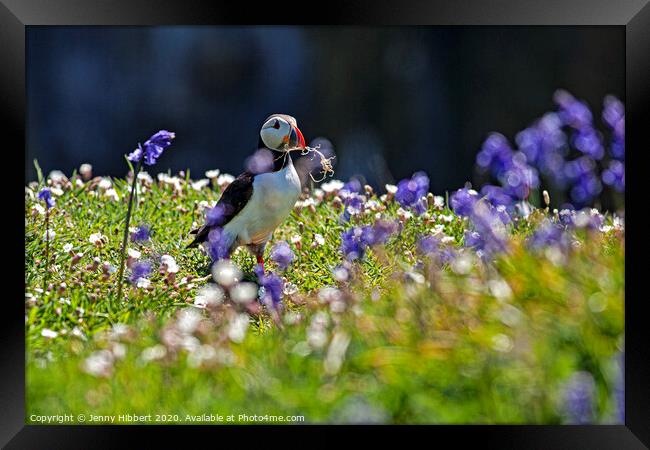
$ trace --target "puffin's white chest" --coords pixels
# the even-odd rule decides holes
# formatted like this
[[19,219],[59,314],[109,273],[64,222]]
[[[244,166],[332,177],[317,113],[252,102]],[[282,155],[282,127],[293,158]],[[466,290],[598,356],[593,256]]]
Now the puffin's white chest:
[[237,236],[236,238],[239,244],[258,244],[266,241],[278,225],[289,215],[301,192],[300,180],[290,159],[281,171],[256,175],[253,184],[253,193],[247,204],[237,216],[226,225],[225,231]]

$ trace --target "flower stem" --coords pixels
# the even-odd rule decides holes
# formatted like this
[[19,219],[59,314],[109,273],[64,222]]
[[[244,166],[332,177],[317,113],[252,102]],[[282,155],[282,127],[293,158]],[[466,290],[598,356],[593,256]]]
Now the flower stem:
[[45,274],[43,284],[43,289],[44,295],[47,291],[47,285],[49,277],[49,243],[50,239],[49,228],[49,206],[46,205],[45,226],[46,245],[45,252]]
[[122,291],[122,284],[126,258],[126,249],[129,232],[129,227],[137,180],[137,176],[142,164],[142,156],[134,170],[133,180],[130,192],[127,212],[125,225],[122,244],[120,254],[120,268],[118,274],[118,292],[117,296],[118,300],[121,299]]

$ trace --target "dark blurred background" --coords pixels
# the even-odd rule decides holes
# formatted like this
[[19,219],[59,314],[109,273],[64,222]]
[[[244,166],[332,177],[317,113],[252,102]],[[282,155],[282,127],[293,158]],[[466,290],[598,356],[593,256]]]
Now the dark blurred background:
[[262,120],[275,111],[295,115],[308,143],[318,136],[330,140],[336,154],[336,179],[359,175],[375,186],[411,175],[415,170],[425,170],[431,178],[431,190],[436,193],[457,188],[474,178],[474,157],[489,131],[499,131],[513,141],[515,133],[553,107],[552,94],[560,87],[587,101],[599,118],[604,95],[612,93],[624,101],[624,29],[620,27],[372,27],[29,27],[27,31],[28,121],[26,167],[27,181],[37,177],[31,160],[37,158],[45,173],[58,168],[68,175],[83,162],[91,163],[97,175],[125,176],[127,168],[123,157],[160,128],[175,131],[178,139],[150,172],[190,170],[193,178],[203,178],[206,170],[216,168],[236,175],[242,171],[245,158],[255,150]]

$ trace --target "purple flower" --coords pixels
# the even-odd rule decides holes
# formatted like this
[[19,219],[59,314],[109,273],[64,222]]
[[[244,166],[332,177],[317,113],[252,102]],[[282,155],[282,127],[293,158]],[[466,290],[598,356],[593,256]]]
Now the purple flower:
[[344,202],[348,215],[354,215],[358,214],[363,210],[364,206],[363,198],[356,193],[351,193],[346,196]]
[[[409,179],[403,179],[398,184],[395,198],[400,205],[405,208],[415,206],[422,197],[426,197],[429,187],[429,177],[423,172],[417,172]],[[422,208],[421,207],[415,211],[419,214]]]
[[175,138],[175,133],[164,130],[161,130],[152,136],[143,145],[139,145],[132,153],[127,156],[127,159],[132,162],[139,162],[144,156],[144,163],[147,165],[154,165],[165,149],[171,145],[171,141]]
[[51,195],[51,192],[49,188],[46,187],[42,189],[41,190],[37,195],[38,199],[39,199],[44,201],[48,209],[54,206],[55,202]]
[[140,278],[147,278],[150,274],[152,270],[152,265],[150,261],[146,260],[141,260],[143,261],[138,261],[133,264],[131,268],[131,273],[130,282],[135,286]]
[[390,221],[378,219],[373,225],[371,229],[371,237],[367,237],[365,238],[368,245],[381,245],[385,244],[392,235],[396,232],[398,227],[397,223]]
[[507,168],[510,164],[513,151],[504,135],[498,133],[491,133],[484,142],[480,151],[476,157],[476,162],[478,166],[485,170],[489,170],[495,176],[500,176]]
[[223,229],[219,227],[215,227],[208,233],[208,252],[212,260],[215,261],[228,258],[230,255],[230,250],[231,242],[227,235],[223,231]]
[[255,153],[246,160],[245,165],[247,171],[253,174],[257,174],[269,172],[273,169],[274,162],[274,158],[272,152],[267,149],[258,149]]
[[346,259],[350,261],[363,258],[366,250],[367,243],[361,239],[365,231],[360,227],[354,227],[342,233],[341,240],[341,245],[340,249],[346,258]]
[[281,270],[286,270],[293,260],[294,260],[295,256],[293,252],[289,246],[285,241],[281,241],[275,244],[271,250],[270,257],[272,261],[276,263]]
[[263,289],[263,293],[260,299],[266,306],[275,308],[280,304],[284,287],[284,283],[282,279],[276,275],[270,272],[265,274],[261,265],[256,265],[254,271],[258,278],[258,282]]
[[440,246],[440,240],[436,237],[431,235],[429,236],[425,236],[418,239],[416,243],[416,248],[419,253],[423,255],[431,255],[437,252]]
[[462,188],[453,193],[450,198],[450,204],[455,213],[461,216],[466,217],[470,215],[473,209],[474,205],[478,199],[478,194],[476,191],[466,188]]
[[595,384],[594,380],[591,374],[587,372],[581,371],[575,373],[568,382],[565,388],[564,395],[564,411],[569,423],[578,424],[588,424],[594,422],[594,406]]
[[535,250],[542,250],[548,247],[554,246],[563,249],[567,249],[569,246],[569,239],[564,230],[564,227],[560,224],[551,222],[550,220],[544,220],[537,228],[534,232],[528,239],[528,245]]
[[625,111],[624,106],[620,100],[613,96],[609,95],[604,98],[602,116],[603,120],[610,128],[614,129],[619,121],[624,120],[625,116]]
[[587,104],[574,98],[571,94],[564,90],[558,90],[554,95],[554,101],[559,107],[559,115],[563,123],[568,126],[575,129],[581,129],[591,127],[593,116]]
[[216,206],[208,210],[206,214],[206,225],[210,227],[218,226],[222,225],[231,208],[233,208],[229,205],[221,204],[217,204]]
[[595,171],[596,166],[593,160],[587,156],[583,156],[566,164],[564,169],[564,173],[572,186],[570,192],[571,199],[576,206],[580,207],[587,204],[600,193],[602,189],[602,185],[598,176]]
[[604,155],[604,150],[599,133],[594,128],[586,127],[576,132],[572,137],[573,145],[582,153],[596,160],[602,159]]
[[499,211],[484,199],[475,203],[469,216],[472,229],[470,232],[465,234],[465,245],[481,251],[486,256],[491,256],[496,253],[505,252],[507,235],[505,226],[510,217],[502,215],[505,211]]
[[625,192],[625,167],[623,163],[616,160],[612,160],[609,164],[608,168],[602,172],[602,179],[604,183],[608,185],[613,187],[616,191],[621,192]]
[[149,226],[145,225],[139,225],[133,233],[131,233],[131,240],[134,242],[142,242],[146,241],[150,239],[150,230]]
[[350,194],[353,193],[357,193],[357,194],[362,192],[362,186],[360,181],[356,179],[350,179],[349,181],[345,183],[343,187],[342,186],[341,191],[345,191]]
[[489,185],[484,185],[481,189],[481,195],[485,197],[493,206],[504,206],[508,208],[512,206],[514,202],[513,198],[501,187],[487,184]]

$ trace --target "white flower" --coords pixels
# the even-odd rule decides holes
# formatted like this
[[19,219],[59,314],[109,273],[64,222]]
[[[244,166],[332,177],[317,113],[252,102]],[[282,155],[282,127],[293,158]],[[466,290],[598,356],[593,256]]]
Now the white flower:
[[79,171],[80,175],[86,179],[89,179],[92,175],[92,165],[87,163],[82,163],[79,169]]
[[511,288],[505,280],[501,279],[492,279],[488,281],[488,286],[490,291],[493,296],[499,300],[505,301],[510,299],[513,295]]
[[166,254],[166,255],[161,256],[161,264],[165,266],[166,266],[166,271],[169,273],[176,273],[179,271],[179,267],[176,262],[174,258],[171,256]]
[[286,295],[292,295],[299,291],[298,290],[297,286],[294,283],[288,282],[286,284],[285,282],[283,293]]
[[325,245],[325,240],[323,236],[321,234],[315,233],[314,236],[314,243],[318,245],[319,246]]
[[35,212],[40,215],[45,215],[45,209],[42,205],[38,204],[34,204],[32,207],[32,211]]
[[194,332],[202,318],[201,313],[194,309],[188,308],[180,311],[178,315],[178,319],[176,325],[180,332],[186,334],[190,334]]
[[191,184],[192,189],[199,191],[205,187],[209,185],[210,181],[209,179],[201,179]]
[[130,248],[126,250],[129,257],[136,259],[140,258],[141,254],[141,252],[131,248]]
[[41,336],[48,338],[55,338],[58,336],[58,332],[45,328],[41,331]]
[[146,362],[154,360],[162,359],[166,355],[167,351],[163,345],[158,344],[151,347],[145,348],[140,355],[141,359]]
[[108,350],[101,350],[93,353],[83,362],[83,370],[88,373],[94,376],[101,376],[105,377],[110,375],[112,371],[114,358],[113,354]]
[[63,251],[67,253],[68,252],[69,252],[73,249],[73,245],[69,243],[63,246]]
[[338,191],[343,188],[344,184],[342,181],[336,179],[322,184],[320,187],[326,194],[333,193],[337,192]]
[[89,236],[89,242],[95,245],[100,246],[104,244],[107,239],[106,236],[105,236],[100,233],[94,233]]
[[223,302],[224,293],[222,289],[218,286],[214,284],[209,284],[202,287],[198,290],[197,295],[194,302],[194,306],[200,308],[204,308],[208,306],[219,304]]
[[52,187],[50,190],[53,195],[58,196],[59,196],[63,195],[64,191],[61,188],[57,187]]
[[47,231],[43,233],[43,240],[48,241],[50,241],[54,239],[56,235],[56,232],[53,230],[47,230]]
[[223,189],[224,188],[234,181],[235,177],[229,174],[222,174],[217,177],[217,183],[219,187]]
[[104,197],[105,196],[114,201],[118,201],[120,200],[119,196],[117,192],[114,188],[109,188],[111,189],[107,189],[104,193]]
[[219,169],[215,169],[213,170],[209,170],[205,172],[205,176],[209,179],[217,178],[218,177],[220,173]]
[[505,353],[510,351],[513,347],[513,343],[511,339],[507,335],[503,334],[498,334],[492,337],[492,346],[494,350]]
[[153,183],[153,179],[150,175],[150,174],[145,171],[142,171],[138,173],[137,179],[140,181],[145,182],[149,184]]
[[449,214],[450,215],[440,215],[439,217],[443,222],[450,223],[453,221],[453,215]]
[[100,182],[98,183],[98,187],[101,189],[106,190],[110,189],[112,187],[112,183],[110,179],[108,178],[102,178]]
[[335,333],[330,344],[324,363],[324,368],[326,373],[331,375],[337,373],[341,366],[348,346],[350,342],[350,337],[343,330]]
[[434,205],[433,203],[434,208],[441,209],[444,207],[444,198],[441,196],[434,196]]
[[390,194],[395,194],[397,191],[397,185],[387,184],[385,186],[386,191]]
[[223,286],[227,287],[232,285],[240,280],[242,276],[242,274],[238,267],[230,260],[220,260],[213,266],[212,271],[213,277],[216,282]]
[[49,175],[49,179],[55,184],[65,181],[68,178],[59,170],[52,170]]
[[249,318],[248,314],[238,314],[230,323],[228,331],[228,335],[230,339],[234,342],[239,343],[243,341],[245,337],[246,331],[249,325]]
[[244,304],[253,301],[257,297],[258,289],[256,283],[246,282],[238,283],[230,289],[230,298],[236,303]]
[[152,282],[148,279],[143,277],[141,277],[136,280],[136,286],[137,288],[146,289],[150,287],[151,283]]
[[290,239],[291,243],[296,244],[300,243],[302,241],[302,237],[299,235],[293,235]]
[[455,238],[451,236],[446,235],[441,238],[441,243],[445,244],[449,243],[453,243],[455,240]]

